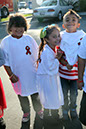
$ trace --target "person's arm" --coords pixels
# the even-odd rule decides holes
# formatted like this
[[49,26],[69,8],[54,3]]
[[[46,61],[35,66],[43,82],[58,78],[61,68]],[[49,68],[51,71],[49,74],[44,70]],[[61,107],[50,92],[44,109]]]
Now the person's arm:
[[65,65],[66,66],[68,70],[70,70],[74,67],[68,63],[63,57],[64,56],[62,56],[59,61],[60,61],[60,63]]
[[0,117],[2,114],[2,110],[0,106]]
[[19,79],[12,71],[10,67],[9,66],[5,66],[4,64],[4,67],[8,75],[10,80],[11,80],[12,83],[16,83]]
[[5,64],[5,60],[4,53],[0,47],[0,67]]
[[65,65],[66,66],[68,70],[70,70],[74,67],[68,63],[63,57],[64,52],[58,47],[57,48],[57,52],[56,57],[59,61],[60,63]]
[[56,57],[59,61],[63,55],[64,52],[59,48],[61,47],[56,47],[57,49],[56,53]]
[[85,59],[83,59],[79,57],[78,58],[78,87],[81,91],[83,86],[84,86],[83,79],[84,72],[85,68]]

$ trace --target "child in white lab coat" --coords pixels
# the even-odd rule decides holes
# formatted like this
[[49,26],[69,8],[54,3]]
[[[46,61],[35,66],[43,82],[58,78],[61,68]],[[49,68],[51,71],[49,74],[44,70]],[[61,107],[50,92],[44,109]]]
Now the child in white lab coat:
[[42,41],[39,47],[39,54],[38,61],[39,61],[37,73],[37,81],[39,94],[41,102],[44,108],[44,129],[49,129],[53,128],[54,129],[58,128],[59,124],[58,126],[59,117],[58,110],[64,103],[63,99],[63,95],[61,86],[58,72],[59,68],[59,62],[57,56],[55,52],[55,49],[56,45],[59,45],[61,40],[60,34],[60,30],[58,26],[53,24],[54,25],[50,25],[43,28],[40,35],[41,41]]

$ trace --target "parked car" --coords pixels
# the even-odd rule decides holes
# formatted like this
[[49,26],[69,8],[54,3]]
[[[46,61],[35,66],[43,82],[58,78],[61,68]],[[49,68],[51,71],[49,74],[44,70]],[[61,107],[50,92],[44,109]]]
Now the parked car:
[[68,11],[68,10],[73,8],[73,6],[68,4],[69,3],[64,0],[46,0],[48,1],[44,1],[41,6],[34,9],[33,12],[33,16],[39,20],[37,21],[43,21],[43,19],[54,18],[58,18],[58,20],[62,20],[63,15]]
[[20,2],[19,1],[18,6],[19,9],[24,8],[26,9],[27,7],[27,3],[25,2]]

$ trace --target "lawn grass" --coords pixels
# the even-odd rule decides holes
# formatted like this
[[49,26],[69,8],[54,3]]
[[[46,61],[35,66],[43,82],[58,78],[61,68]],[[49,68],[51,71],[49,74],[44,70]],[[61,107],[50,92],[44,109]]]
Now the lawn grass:
[[[1,22],[4,22],[9,20],[9,16],[5,18],[3,18],[2,17]],[[25,16],[23,17],[28,17],[33,15],[31,14],[21,14]]]

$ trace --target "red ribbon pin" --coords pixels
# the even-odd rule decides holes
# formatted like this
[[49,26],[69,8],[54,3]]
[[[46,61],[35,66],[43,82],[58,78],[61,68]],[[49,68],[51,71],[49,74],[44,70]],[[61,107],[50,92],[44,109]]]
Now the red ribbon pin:
[[26,55],[30,54],[31,56],[30,48],[31,47],[27,46],[24,48],[28,51],[26,51]]

